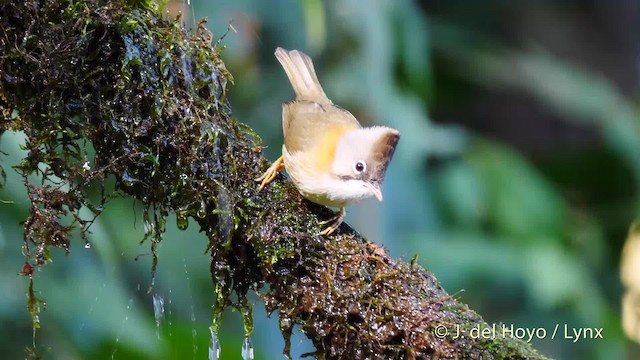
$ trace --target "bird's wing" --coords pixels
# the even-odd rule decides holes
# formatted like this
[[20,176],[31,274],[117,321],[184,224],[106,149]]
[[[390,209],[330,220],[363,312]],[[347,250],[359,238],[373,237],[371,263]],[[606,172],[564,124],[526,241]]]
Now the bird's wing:
[[286,147],[289,152],[306,151],[318,151],[323,148],[329,150],[322,153],[330,153],[333,157],[333,149],[337,140],[347,131],[360,128],[362,127],[352,114],[345,110],[334,105],[323,105],[310,101],[295,101],[283,104],[283,129]]

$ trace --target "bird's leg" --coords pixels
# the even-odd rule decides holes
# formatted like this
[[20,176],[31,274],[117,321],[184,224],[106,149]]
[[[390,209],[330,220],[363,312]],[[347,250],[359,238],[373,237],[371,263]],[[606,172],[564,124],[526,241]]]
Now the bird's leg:
[[255,179],[255,181],[261,182],[259,189],[260,192],[263,188],[271,182],[284,167],[283,160],[283,155],[274,162],[271,165],[259,178]]
[[333,217],[325,221],[320,222],[320,225],[329,224],[331,224],[325,229],[318,234],[322,236],[327,236],[331,234],[340,226],[343,221],[346,214],[345,208],[341,207],[337,214]]

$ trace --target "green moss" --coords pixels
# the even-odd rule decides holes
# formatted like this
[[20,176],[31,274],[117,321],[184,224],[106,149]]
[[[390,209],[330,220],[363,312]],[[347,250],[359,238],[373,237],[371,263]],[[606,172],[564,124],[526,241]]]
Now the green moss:
[[[110,195],[106,194],[96,201],[88,198],[89,186],[103,186],[107,176],[115,176],[118,190],[143,202],[145,239],[151,242],[154,273],[158,262],[155,249],[165,230],[167,216],[175,211],[180,228],[186,228],[189,216],[204,224],[219,271],[211,271],[214,278],[221,281],[227,276],[240,279],[226,262],[234,230],[245,218],[235,218],[235,199],[227,189],[235,179],[219,177],[221,173],[234,172],[256,161],[246,157],[238,157],[238,138],[246,146],[244,135],[248,130],[230,119],[228,106],[224,101],[226,83],[233,80],[218,57],[219,48],[212,47],[212,36],[201,24],[195,33],[187,34],[177,23],[160,15],[150,1],[109,2],[97,1],[1,3],[2,27],[8,37],[24,40],[16,43],[2,42],[2,73],[0,107],[3,115],[2,130],[23,130],[28,138],[25,148],[30,152],[16,169],[23,174],[31,202],[31,213],[25,222],[25,252],[27,260],[40,267],[47,262],[48,247],[70,248],[69,234],[77,225],[83,238],[94,219],[82,219],[78,211],[83,207],[93,209],[97,217]],[[220,312],[228,303],[230,284],[220,281],[218,299]],[[35,296],[29,296],[29,307],[36,329],[39,306]],[[39,176],[42,186],[31,185],[29,176]],[[241,300],[246,292],[246,285],[238,288]],[[95,158],[89,159],[90,145],[95,149]],[[74,220],[63,224],[68,215]]]

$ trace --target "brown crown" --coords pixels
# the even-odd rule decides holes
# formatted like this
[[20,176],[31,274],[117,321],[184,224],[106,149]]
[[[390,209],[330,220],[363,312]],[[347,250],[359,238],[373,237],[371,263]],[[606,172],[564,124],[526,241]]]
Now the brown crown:
[[371,180],[376,181],[381,183],[384,177],[387,168],[392,158],[400,137],[399,131],[390,128],[389,131],[379,138],[374,146],[373,159],[376,165],[371,174]]

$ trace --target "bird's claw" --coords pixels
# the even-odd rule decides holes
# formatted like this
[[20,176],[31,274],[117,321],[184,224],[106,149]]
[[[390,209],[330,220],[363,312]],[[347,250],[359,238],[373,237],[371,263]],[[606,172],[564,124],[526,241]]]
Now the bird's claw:
[[273,163],[271,165],[261,176],[255,179],[255,181],[260,182],[259,191],[263,190],[277,175],[284,167],[283,160],[282,156]]
[[327,220],[323,221],[319,223],[320,225],[329,224],[329,226],[319,233],[320,236],[327,236],[332,234],[342,223],[346,214],[345,208],[343,206],[337,214],[333,217]]

